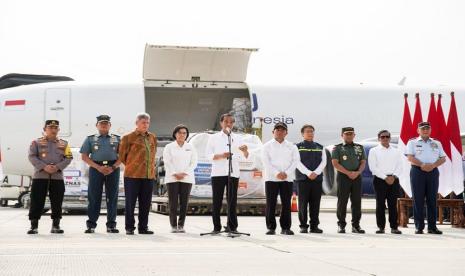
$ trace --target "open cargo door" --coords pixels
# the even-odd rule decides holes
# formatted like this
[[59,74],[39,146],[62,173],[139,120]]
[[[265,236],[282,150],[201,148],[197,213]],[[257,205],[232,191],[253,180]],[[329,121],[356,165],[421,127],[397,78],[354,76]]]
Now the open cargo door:
[[202,81],[213,82],[245,82],[247,74],[247,70],[250,54],[258,49],[250,48],[229,48],[195,47],[160,46],[147,44],[145,50],[143,73],[144,80]]
[[150,129],[160,137],[171,137],[172,129],[178,124],[186,124],[191,132],[196,132],[219,129],[219,116],[224,113],[232,113],[236,118],[236,129],[245,132],[249,131],[252,123],[252,116],[250,94],[246,81],[247,71],[250,54],[258,49],[230,48],[197,47],[160,46],[146,44],[143,69],[145,92],[146,111],[154,118]]

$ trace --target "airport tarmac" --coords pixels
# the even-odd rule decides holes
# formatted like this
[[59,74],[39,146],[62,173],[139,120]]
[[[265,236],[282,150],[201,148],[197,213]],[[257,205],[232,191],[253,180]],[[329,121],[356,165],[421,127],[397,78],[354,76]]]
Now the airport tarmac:
[[[202,236],[198,234],[212,230],[211,218],[207,216],[188,216],[186,223],[187,234],[171,234],[167,215],[150,213],[149,226],[156,234],[151,236],[117,234],[106,234],[105,229],[105,216],[101,218],[95,234],[84,234],[86,216],[64,216],[62,222],[65,235],[53,235],[49,233],[51,222],[49,215],[44,215],[39,227],[39,235],[31,236],[25,234],[29,226],[26,209],[0,208],[0,275],[272,275],[463,275],[465,270],[465,229],[451,228],[449,224],[438,227],[445,232],[443,236],[428,235],[415,235],[413,225],[401,229],[404,233],[400,235],[376,235],[375,214],[367,211],[362,217],[361,224],[367,234],[337,234],[335,213],[327,211],[320,214],[321,225],[324,234],[299,234],[297,212],[292,215],[294,236],[265,236],[265,217],[239,217],[239,230],[251,233],[250,237],[244,236],[233,239],[225,236]],[[118,228],[124,230],[124,216],[117,216]],[[363,200],[372,205],[374,199]]]

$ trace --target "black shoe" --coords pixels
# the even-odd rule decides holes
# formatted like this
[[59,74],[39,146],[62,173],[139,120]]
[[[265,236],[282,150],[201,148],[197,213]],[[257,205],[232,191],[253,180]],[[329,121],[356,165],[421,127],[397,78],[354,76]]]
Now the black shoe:
[[119,233],[119,230],[114,227],[107,227],[107,233]]
[[132,229],[126,229],[126,235],[134,235],[134,230]]
[[423,230],[417,229],[415,230],[415,234],[424,234]]
[[311,228],[310,231],[310,233],[316,233],[320,234],[323,233],[323,230],[317,227],[313,228]]
[[52,226],[51,233],[54,234],[62,234],[65,232],[58,226]]
[[149,235],[153,235],[154,233],[153,231],[146,229],[142,229],[144,230],[138,230],[139,235],[140,234]]
[[352,227],[352,233],[364,234],[365,232],[366,231],[360,228],[362,227],[358,226],[356,227]]
[[340,234],[345,233],[346,233],[345,228],[346,227],[338,226],[338,233],[342,233]]
[[436,228],[434,229],[428,229],[428,233],[431,234],[435,234],[439,235],[443,234],[443,232]]
[[185,233],[186,232],[183,226],[178,225],[177,230],[178,233]]
[[210,233],[214,235],[218,235],[222,232],[219,230],[214,230]]
[[28,230],[27,233],[28,234],[38,234],[38,229],[36,228],[32,228]]
[[308,229],[303,227],[301,228],[300,229],[300,233],[308,233]]
[[374,233],[379,234],[384,234],[385,232],[385,230],[380,228],[381,229],[379,229]]
[[91,234],[95,232],[95,229],[94,228],[90,228],[90,227],[86,229],[84,233],[89,234]]
[[52,227],[51,232],[51,233],[56,234],[63,234],[64,232],[60,227],[60,219],[53,219]]
[[391,229],[391,233],[394,234],[402,234],[402,232],[396,228],[395,229]]
[[27,234],[38,234],[38,220],[31,220],[31,227],[28,231]]
[[266,233],[266,235],[275,235],[276,233],[274,229],[269,229]]
[[283,229],[281,232],[282,235],[294,235],[294,232],[292,230],[288,229]]
[[233,229],[235,230],[230,230],[229,233],[231,235],[240,235],[240,233],[236,230],[238,229]]

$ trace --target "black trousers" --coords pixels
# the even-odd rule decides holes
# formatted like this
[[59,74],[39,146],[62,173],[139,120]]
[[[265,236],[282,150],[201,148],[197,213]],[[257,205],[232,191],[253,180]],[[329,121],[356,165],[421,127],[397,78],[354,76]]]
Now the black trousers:
[[124,177],[125,197],[125,230],[134,230],[135,221],[134,216],[134,212],[137,200],[139,200],[138,221],[138,230],[147,230],[148,226],[148,218],[151,206],[153,188],[154,184],[154,179],[134,178]]
[[62,219],[62,205],[65,189],[64,180],[33,179],[32,184],[30,198],[31,196],[31,204],[29,212],[29,220],[39,220],[43,212],[47,193],[48,191],[50,200],[52,213],[51,216],[52,219]]
[[346,227],[346,215],[347,205],[349,198],[351,202],[352,222],[352,227],[359,227],[361,218],[361,198],[362,188],[361,190],[362,179],[360,176],[354,180],[350,179],[347,175],[341,173],[337,173],[336,182],[337,180],[337,211],[338,225],[342,227]]
[[[221,231],[221,210],[225,188],[227,188],[228,178],[227,176],[219,176],[217,177],[212,177],[212,189],[213,199],[212,218],[214,226],[215,231]],[[226,192],[229,216],[227,223],[228,228],[233,231],[237,230],[238,225],[236,208],[237,204],[237,197],[238,183],[239,179],[234,177],[230,177],[231,181],[229,188]]]
[[397,214],[397,200],[399,197],[400,191],[400,187],[399,180],[396,178],[395,182],[391,185],[387,184],[385,180],[382,179],[375,176],[373,180],[373,184],[376,195],[376,219],[378,228],[384,229],[386,224],[385,211],[386,204],[384,203],[387,201],[389,216],[390,229],[398,229]]
[[[170,219],[170,223],[173,228],[178,226],[183,227],[185,222],[185,219],[187,211],[188,200],[192,186],[192,183],[176,182],[167,183],[168,191],[169,208],[170,210],[169,215]],[[178,199],[179,201],[179,218],[177,221],[178,205]]]
[[308,179],[306,180],[300,180],[296,181],[298,186],[298,206],[299,210],[298,213],[300,224],[300,228],[309,228],[307,212],[309,208],[310,214],[310,228],[315,229],[319,224],[319,218],[320,204],[322,192],[322,180],[312,180]]
[[293,183],[291,182],[281,181],[277,182],[271,181],[265,181],[266,205],[266,224],[267,228],[271,230],[275,230],[277,225],[275,215],[278,193],[280,196],[281,202],[281,206],[280,225],[283,230],[287,230],[291,228],[291,203],[293,187]]

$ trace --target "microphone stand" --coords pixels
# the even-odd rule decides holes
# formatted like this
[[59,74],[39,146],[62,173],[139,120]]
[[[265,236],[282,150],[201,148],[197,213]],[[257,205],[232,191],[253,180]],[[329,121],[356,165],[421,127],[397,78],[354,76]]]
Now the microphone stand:
[[[232,158],[233,153],[232,152],[232,143],[231,132],[230,130],[227,134],[228,138],[228,150],[229,154],[228,163],[228,167],[227,188],[227,223],[230,222],[231,213],[230,212],[230,204],[232,200],[232,191],[231,174],[233,173]],[[228,225],[224,230],[219,232],[218,234],[223,233],[228,233],[227,237],[233,238],[238,237],[242,235],[250,236],[250,233],[247,233],[235,231],[231,231]],[[209,235],[214,235],[218,233],[213,232],[209,232],[207,233],[201,233],[200,236]]]

